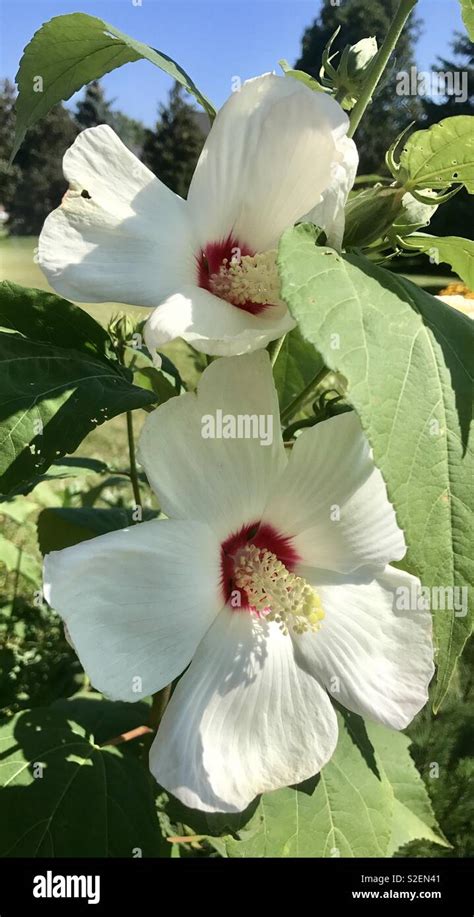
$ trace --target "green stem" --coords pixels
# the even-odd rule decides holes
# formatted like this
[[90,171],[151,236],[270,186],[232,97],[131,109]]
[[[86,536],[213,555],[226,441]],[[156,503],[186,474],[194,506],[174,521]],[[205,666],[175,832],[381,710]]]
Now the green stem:
[[306,386],[281,413],[281,422],[284,426],[307,402],[319,385],[332,371],[326,367],[321,368]]
[[130,472],[130,476],[134,499],[136,506],[142,508],[141,498],[138,474],[136,463],[132,413],[129,410],[126,414],[127,431],[129,452]]
[[152,733],[148,734],[145,738],[142,751],[142,757],[143,761],[148,761],[148,755],[153,741],[171,696],[172,683],[171,683],[153,695],[152,704],[148,721],[148,726],[152,729]]
[[170,698],[172,685],[169,684],[153,695],[152,705],[148,724],[153,730],[157,730]]
[[380,80],[405,25],[418,0],[400,0],[399,5],[384,41],[374,61],[374,65],[369,71],[367,79],[360,96],[352,111],[350,118],[350,127],[348,133],[349,138],[353,136]]
[[274,367],[277,360],[286,337],[286,332],[283,336],[271,342],[268,347],[268,352],[270,356],[271,366]]

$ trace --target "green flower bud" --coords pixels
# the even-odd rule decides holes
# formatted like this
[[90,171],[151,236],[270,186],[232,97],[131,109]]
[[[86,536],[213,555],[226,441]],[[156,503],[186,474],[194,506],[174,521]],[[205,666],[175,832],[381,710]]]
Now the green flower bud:
[[321,76],[323,85],[333,90],[337,99],[345,110],[351,110],[356,102],[368,72],[378,51],[378,45],[375,37],[369,37],[361,40],[352,46],[348,45],[343,49],[337,70],[332,62],[337,55],[330,55],[332,44],[339,30],[337,30],[326,47],[323,57],[323,64]]
[[136,323],[131,316],[125,313],[118,313],[112,317],[109,323],[108,328],[109,333],[114,340],[123,344],[130,340],[135,331]]
[[351,197],[346,206],[345,216],[346,220],[344,242],[344,247],[365,246],[385,237],[402,209],[402,201],[405,190],[397,185],[385,186],[379,184],[360,192]]
[[359,88],[366,75],[369,68],[378,50],[377,42],[375,37],[369,37],[359,41],[354,45],[348,46],[344,49],[338,69],[338,73],[343,81],[347,81],[347,85],[355,88]]

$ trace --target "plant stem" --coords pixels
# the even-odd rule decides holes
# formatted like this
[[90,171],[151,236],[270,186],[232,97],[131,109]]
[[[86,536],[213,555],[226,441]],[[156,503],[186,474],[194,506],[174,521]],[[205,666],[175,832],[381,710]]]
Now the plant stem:
[[172,684],[171,683],[153,695],[152,704],[148,721],[148,725],[149,733],[145,737],[142,750],[142,761],[148,762],[148,756],[153,740],[158,729],[171,695]]
[[349,138],[353,136],[380,80],[405,25],[405,24],[418,0],[401,0],[385,39],[374,61],[374,65],[369,71],[367,79],[360,96],[352,111],[350,118],[350,127],[348,133]]
[[169,684],[153,695],[152,705],[148,724],[150,728],[156,731],[162,718],[171,695],[172,684]]
[[298,410],[304,406],[309,399],[311,395],[317,388],[327,375],[328,375],[333,371],[324,366],[323,368],[316,373],[316,374],[305,387],[281,413],[281,422],[283,426],[296,414]]
[[273,341],[269,345],[268,350],[270,357],[271,362],[271,366],[274,367],[277,360],[286,337],[286,333],[279,338]]
[[134,499],[136,506],[142,508],[141,496],[140,491],[138,473],[136,463],[132,413],[131,411],[126,412],[127,431],[129,452],[130,470],[130,476]]

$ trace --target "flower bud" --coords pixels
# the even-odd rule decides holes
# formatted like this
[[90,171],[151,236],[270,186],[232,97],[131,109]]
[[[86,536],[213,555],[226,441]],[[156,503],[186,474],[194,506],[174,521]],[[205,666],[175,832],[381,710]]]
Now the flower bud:
[[323,68],[324,76],[322,80],[324,86],[332,89],[335,93],[336,97],[344,109],[349,110],[354,107],[368,72],[378,52],[377,42],[375,36],[362,39],[353,45],[348,45],[343,49],[337,70],[331,62],[335,55],[330,56],[331,47],[338,31],[332,37],[325,50],[323,57]]
[[344,247],[364,246],[383,238],[391,228],[402,208],[402,199],[405,191],[397,185],[385,186],[379,184],[360,192],[351,197],[346,206],[345,217],[346,219],[344,241]]
[[338,70],[342,80],[347,81],[347,85],[353,85],[359,88],[374,58],[378,51],[377,41],[375,37],[370,37],[362,39],[354,45],[346,47],[343,52]]
[[136,323],[131,316],[125,313],[118,313],[112,317],[109,323],[108,328],[109,333],[116,342],[124,344],[130,340],[135,331]]

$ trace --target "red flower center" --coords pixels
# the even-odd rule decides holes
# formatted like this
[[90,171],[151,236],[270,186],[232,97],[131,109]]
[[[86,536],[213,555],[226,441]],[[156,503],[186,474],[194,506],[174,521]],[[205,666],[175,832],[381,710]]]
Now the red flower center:
[[225,287],[225,279],[230,265],[238,265],[244,256],[253,256],[257,253],[248,246],[229,235],[226,240],[208,243],[196,257],[198,277],[197,281],[199,286],[214,294],[226,299],[229,303],[253,315],[258,315],[267,309],[272,303],[253,302],[250,298],[243,301],[232,295],[231,284],[229,282],[229,291],[224,294],[217,292],[218,288]]
[[232,535],[221,544],[221,585],[224,601],[230,604],[234,610],[247,610],[251,607],[245,590],[238,587],[234,579],[234,571],[240,555],[243,549],[250,545],[269,551],[291,572],[301,560],[291,543],[291,539],[279,533],[269,524],[257,521],[242,527],[240,531]]

